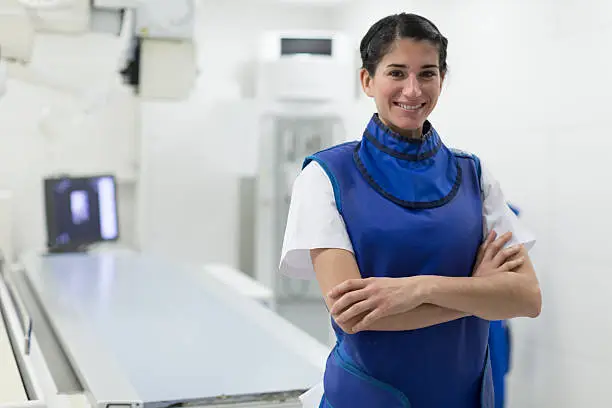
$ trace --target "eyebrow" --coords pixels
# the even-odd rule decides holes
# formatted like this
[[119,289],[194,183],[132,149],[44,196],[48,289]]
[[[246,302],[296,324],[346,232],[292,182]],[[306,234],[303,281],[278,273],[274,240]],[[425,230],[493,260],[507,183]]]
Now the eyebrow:
[[[389,68],[409,68],[408,65],[402,64],[390,64],[386,67]],[[433,64],[422,65],[421,69],[438,68],[438,66],[434,64]]]

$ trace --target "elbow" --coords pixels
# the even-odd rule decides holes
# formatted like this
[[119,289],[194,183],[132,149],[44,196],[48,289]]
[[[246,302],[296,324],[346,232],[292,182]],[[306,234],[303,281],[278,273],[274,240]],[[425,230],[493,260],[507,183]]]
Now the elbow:
[[514,306],[508,316],[501,318],[497,316],[493,319],[488,320],[500,320],[523,317],[532,318],[537,318],[541,314],[542,304],[542,297],[538,282],[530,282],[527,285],[523,284],[521,290],[516,292],[513,302]]
[[538,284],[535,284],[530,290],[528,298],[530,300],[525,304],[527,305],[525,316],[531,318],[537,318],[541,314],[542,304],[542,297],[540,288]]

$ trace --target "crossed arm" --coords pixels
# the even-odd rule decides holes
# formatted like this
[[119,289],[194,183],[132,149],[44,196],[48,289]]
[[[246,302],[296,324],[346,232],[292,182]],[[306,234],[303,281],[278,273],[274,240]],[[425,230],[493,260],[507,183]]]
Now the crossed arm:
[[[332,315],[341,328],[349,334],[364,330],[393,331],[418,329],[470,316],[476,316],[489,320],[499,320],[517,317],[537,317],[541,308],[541,295],[535,270],[524,247],[502,250],[492,245],[488,249],[505,268],[481,268],[471,277],[418,276],[403,278],[362,278],[353,254],[347,251],[338,249],[311,249],[311,256],[319,285],[325,296],[325,301]],[[490,236],[486,244],[492,244]],[[483,263],[482,258],[476,262]]]
[[[324,299],[328,309],[334,316],[334,304],[341,299],[332,295],[333,288],[339,288],[339,285],[344,284],[346,289],[350,290],[350,285],[355,285],[361,276],[353,254],[348,251],[340,249],[316,249],[311,251],[311,256],[319,285],[324,295]],[[352,333],[363,330],[394,331],[418,329],[468,316],[470,314],[432,304],[422,304],[414,309],[400,314],[385,316],[358,330],[354,327],[366,316],[365,312],[341,322],[337,322],[345,332]],[[337,321],[337,312],[335,317]]]

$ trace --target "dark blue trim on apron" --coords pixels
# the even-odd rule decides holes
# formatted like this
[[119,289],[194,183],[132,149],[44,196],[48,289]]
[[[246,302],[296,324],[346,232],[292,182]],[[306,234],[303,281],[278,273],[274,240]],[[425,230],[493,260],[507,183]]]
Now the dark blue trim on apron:
[[351,362],[347,354],[341,351],[341,345],[337,345],[328,359],[325,373],[324,384],[325,394],[322,402],[323,406],[338,408],[370,408],[374,407],[397,408],[412,408],[408,398],[400,391],[391,386],[368,375]]

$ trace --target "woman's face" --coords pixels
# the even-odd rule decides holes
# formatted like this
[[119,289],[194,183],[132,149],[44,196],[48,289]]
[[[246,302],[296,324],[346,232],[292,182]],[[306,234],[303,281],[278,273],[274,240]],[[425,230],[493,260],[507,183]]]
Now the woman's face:
[[443,77],[439,69],[439,57],[438,48],[429,41],[421,41],[405,38],[396,41],[389,53],[384,56],[380,62],[373,77],[363,68],[361,72],[361,81],[364,92],[370,97],[374,98],[380,119],[393,130],[403,135],[414,137],[414,132],[421,130],[424,123],[436,105],[441,89]]

